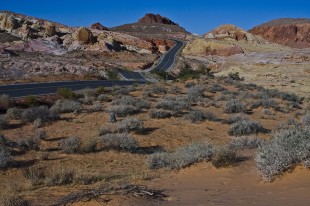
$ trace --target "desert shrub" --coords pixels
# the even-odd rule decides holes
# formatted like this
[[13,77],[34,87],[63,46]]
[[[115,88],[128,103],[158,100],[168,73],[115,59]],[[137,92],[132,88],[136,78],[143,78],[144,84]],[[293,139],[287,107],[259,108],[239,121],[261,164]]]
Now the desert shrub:
[[21,118],[21,116],[22,110],[15,107],[11,108],[10,107],[7,111],[6,116],[7,114],[8,118],[15,120],[17,120]]
[[43,126],[43,122],[41,118],[36,119],[33,123],[33,125],[35,128],[39,128]]
[[187,95],[188,100],[192,102],[201,101],[202,101],[204,97],[204,93],[206,89],[205,88],[204,86],[199,85],[197,86],[190,87],[188,92]]
[[43,129],[41,129],[37,131],[35,135],[35,139],[43,140],[47,139],[47,135],[45,130]]
[[98,112],[103,110],[102,104],[100,102],[96,101],[97,102],[94,102],[91,108],[89,109],[94,112]]
[[196,110],[192,110],[194,111],[190,111],[186,116],[186,118],[190,120],[192,123],[196,123],[204,121],[206,118],[206,114],[204,112]]
[[260,107],[268,108],[272,108],[276,110],[278,110],[279,107],[277,102],[273,99],[269,98],[270,99],[262,99],[255,101],[257,102],[252,103],[251,108],[252,109]]
[[101,86],[97,88],[96,89],[97,94],[103,94],[106,90],[104,86]]
[[248,120],[249,119],[248,116],[247,116],[243,114],[232,114],[234,115],[230,115],[229,117],[225,122],[228,124],[233,124],[240,121],[244,120]]
[[237,159],[237,154],[235,150],[225,147],[221,147],[223,148],[217,148],[214,153],[211,161],[213,166],[217,168],[226,167],[228,167],[236,163],[238,158]]
[[254,149],[256,148],[262,143],[262,139],[259,138],[254,136],[242,136],[244,137],[240,137],[234,138],[232,139],[229,145],[229,148],[236,149]]
[[149,168],[154,169],[156,169],[166,167],[172,169],[180,169],[202,161],[208,161],[210,160],[212,155],[213,155],[213,149],[214,149],[212,145],[208,143],[193,143],[188,145],[187,145],[180,148],[175,151],[176,152],[171,153],[167,153],[165,152],[152,154],[147,160]]
[[7,167],[11,160],[11,155],[8,149],[4,145],[0,145],[0,170],[1,168],[5,168]]
[[109,80],[119,80],[120,78],[119,74],[118,69],[115,69],[111,70],[107,70],[106,73]]
[[150,110],[149,114],[151,118],[161,119],[173,117],[171,116],[173,115],[172,112],[160,109],[156,109],[154,110]]
[[74,153],[79,153],[81,150],[81,141],[80,137],[74,136],[61,140],[60,145],[60,149],[65,153],[71,154]]
[[310,133],[309,129],[304,128],[295,126],[287,129],[283,129],[276,132],[270,140],[266,141],[260,146],[255,160],[259,171],[263,179],[267,181],[272,181],[279,175],[283,174],[287,170],[293,168],[297,164],[298,164],[310,159]]
[[205,115],[205,119],[209,121],[216,121],[214,122],[219,121],[221,120],[214,114],[215,113],[210,112],[206,112]]
[[134,138],[129,135],[125,133],[120,133],[122,134],[107,134],[103,136],[100,137],[101,142],[103,146],[107,149],[113,149],[120,150],[133,151],[137,149],[139,145],[138,144],[138,143]]
[[245,105],[238,100],[234,99],[229,101],[228,101],[225,106],[224,111],[226,113],[237,113],[244,112],[246,108],[245,109]]
[[28,167],[22,170],[24,177],[28,179],[32,184],[33,185],[38,185],[43,184],[44,180],[46,177],[46,168],[40,165],[35,165],[31,167]]
[[157,109],[164,109],[173,111],[177,112],[181,112],[181,111],[189,108],[189,104],[184,99],[180,98],[171,97],[167,97],[165,98],[159,102],[156,106]]
[[68,100],[64,99],[62,100],[57,100],[53,106],[51,107],[51,111],[55,111],[59,113],[70,113],[76,111],[81,111],[82,107],[82,106],[79,102],[72,100]]
[[152,94],[165,94],[167,93],[167,89],[162,85],[151,85],[150,87],[146,89],[146,92],[150,92]]
[[64,88],[58,88],[56,92],[57,94],[58,95],[66,99],[72,99],[76,98],[77,95],[69,88],[62,87]]
[[261,124],[254,121],[248,120],[242,120],[237,122],[233,124],[232,124],[228,131],[229,135],[240,136],[254,134],[256,134],[260,132],[265,132],[265,130],[261,125]]
[[88,139],[82,142],[80,150],[81,153],[91,153],[96,152],[97,146],[97,139],[95,138],[92,138]]
[[140,120],[136,118],[130,118],[117,122],[115,125],[115,130],[120,133],[128,132],[132,131],[136,131],[141,132],[144,128],[144,123]]
[[0,114],[0,130],[7,129],[9,126],[9,124],[7,120],[6,116],[2,115],[2,117]]
[[3,95],[0,95],[0,106],[4,107],[5,108],[9,108],[11,106],[12,102],[10,96],[5,94],[1,94]]
[[120,106],[112,106],[108,108],[109,113],[110,112],[114,112],[117,115],[123,117],[127,116],[128,115],[133,115],[138,113],[142,110],[139,108],[134,106],[128,105],[129,106],[122,105],[118,105]]
[[195,79],[200,77],[198,76],[204,75],[208,75],[210,73],[210,69],[203,65],[200,66],[195,70],[192,69],[191,66],[186,64],[182,69],[181,67],[179,74],[178,72],[177,78],[181,79],[182,80]]
[[309,113],[305,115],[301,118],[301,123],[306,126],[310,126],[310,113]]
[[182,93],[182,89],[179,87],[175,85],[174,85],[170,87],[169,92],[169,93],[174,94],[181,94]]
[[35,96],[29,95],[25,97],[24,101],[26,105],[30,107],[31,106],[37,106],[39,105],[39,101],[38,100]]
[[151,169],[157,169],[161,168],[170,167],[172,165],[173,159],[171,153],[163,152],[159,152],[151,155],[147,160],[148,167]]
[[220,92],[225,90],[225,88],[218,84],[214,84],[212,85],[207,89],[208,91],[213,93]]
[[22,137],[18,139],[17,143],[18,147],[19,147],[24,150],[38,150],[39,148],[40,138],[39,140],[37,136],[33,136],[35,137],[28,137],[26,138]]
[[213,154],[214,147],[210,144],[206,143],[193,143],[182,147],[178,149],[173,153],[174,159],[173,163],[170,166],[170,168],[175,169],[180,169],[202,161],[209,161],[211,158]]
[[119,99],[114,100],[112,103],[112,105],[117,105],[128,106],[132,106],[136,107],[140,109],[145,108],[149,108],[150,106],[149,102],[146,101],[142,99],[138,99],[130,96],[124,96]]
[[110,99],[109,95],[105,94],[101,94],[97,97],[97,101],[98,100],[102,102],[107,102],[111,101],[111,97]]
[[196,84],[196,83],[192,81],[189,81],[185,83],[185,87],[188,88],[194,87]]
[[6,145],[8,142],[8,141],[5,137],[4,135],[0,134],[0,146]]
[[58,119],[59,117],[58,113],[53,111],[51,111],[45,106],[41,106],[39,107],[34,107],[24,110],[21,115],[21,120],[26,123],[32,122],[38,119],[40,119],[44,122],[52,121]]

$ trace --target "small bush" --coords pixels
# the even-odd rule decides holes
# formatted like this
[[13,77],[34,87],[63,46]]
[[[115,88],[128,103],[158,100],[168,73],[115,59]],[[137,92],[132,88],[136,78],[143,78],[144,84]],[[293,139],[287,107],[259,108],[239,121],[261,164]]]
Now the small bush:
[[44,180],[46,177],[46,168],[39,165],[34,165],[36,166],[29,167],[22,170],[23,172],[24,177],[31,181],[32,185],[38,185],[43,184]]
[[51,107],[51,111],[55,111],[59,113],[70,113],[76,111],[80,112],[82,108],[82,106],[79,102],[72,100],[57,100],[53,106]]
[[229,117],[225,122],[228,124],[233,124],[240,121],[245,120],[249,120],[248,116],[247,116],[243,114],[234,114],[230,116]]
[[228,135],[240,136],[254,134],[256,134],[260,132],[265,132],[265,129],[259,123],[249,120],[241,120],[231,125],[231,126],[228,133],[230,134]]
[[274,99],[270,99],[271,98],[267,99],[261,99],[255,102],[251,105],[251,109],[257,108],[260,107],[268,108],[272,108],[276,110],[280,109],[279,108],[278,104],[277,103]]
[[119,99],[114,100],[112,103],[112,105],[117,105],[128,106],[132,106],[136,107],[140,109],[145,108],[149,108],[150,106],[150,104],[146,101],[142,99],[138,99],[130,96],[124,96]]
[[141,110],[138,108],[134,106],[128,105],[130,106],[119,105],[121,106],[112,106],[108,108],[109,113],[110,112],[114,112],[117,115],[123,117],[130,115],[133,115],[139,113]]
[[21,118],[21,113],[22,113],[21,109],[19,109],[15,107],[14,108],[10,108],[8,109],[6,114],[8,117],[9,118],[13,120],[17,120]]
[[259,138],[254,136],[243,136],[245,137],[241,137],[233,138],[229,145],[229,148],[236,149],[254,149],[258,147],[262,142],[262,139]]
[[197,86],[190,87],[188,92],[187,97],[190,102],[193,102],[202,101],[204,97],[204,93],[206,89],[205,88],[204,86],[199,86],[201,85]]
[[234,99],[229,101],[228,101],[225,106],[224,111],[226,113],[230,113],[228,114],[234,113],[238,113],[246,111],[244,110],[246,109],[244,104],[243,104],[238,100]]
[[172,165],[173,159],[171,154],[166,152],[158,152],[160,153],[155,153],[150,156],[147,161],[148,165],[149,168],[151,169],[168,168]]
[[28,123],[33,122],[38,119],[40,119],[43,121],[41,122],[46,122],[55,120],[59,118],[59,116],[57,112],[50,111],[47,106],[41,106],[39,107],[35,107],[24,110],[21,115],[21,119],[24,123]]
[[204,121],[206,118],[206,114],[204,112],[196,110],[192,111],[190,111],[186,116],[192,123],[196,123]]
[[131,131],[136,131],[141,132],[144,128],[144,123],[140,120],[136,118],[130,118],[117,122],[115,125],[115,130],[120,133],[124,133],[125,132],[127,133]]
[[98,100],[102,102],[107,102],[111,101],[111,97],[110,99],[109,95],[105,94],[101,94],[97,97],[97,101]]
[[23,138],[22,137],[19,139],[17,143],[18,147],[22,148],[24,150],[38,150],[39,148],[40,139],[37,138],[37,136],[33,137]]
[[212,155],[213,155],[213,149],[214,149],[212,145],[208,143],[194,143],[187,145],[180,148],[174,152],[172,153],[167,153],[165,152],[152,154],[148,159],[148,165],[150,169],[156,169],[166,167],[172,169],[180,169],[202,161],[208,161],[210,160]]
[[208,91],[212,93],[221,92],[225,90],[226,89],[221,86],[222,85],[217,84],[213,84],[209,89],[208,87]]
[[265,129],[264,129],[260,123],[250,120],[241,120],[231,125],[229,134],[237,136],[247,135],[252,134],[256,134],[261,132],[263,133],[269,131]]
[[182,93],[182,89],[179,87],[174,85],[170,87],[169,92],[169,93],[174,94],[181,94]]
[[33,106],[38,106],[39,104],[39,103],[38,99],[34,96],[28,95],[30,96],[26,96],[24,100],[26,105],[30,107]]
[[133,151],[137,149],[138,147],[138,142],[132,137],[125,133],[121,133],[123,134],[107,134],[103,136],[100,137],[102,145],[106,148],[109,149],[124,150],[129,151]]
[[215,168],[228,167],[236,163],[237,159],[237,155],[236,151],[225,147],[224,148],[220,148],[216,149],[216,150],[213,156],[211,161],[213,166],[217,167]]
[[58,88],[56,92],[57,94],[58,95],[66,99],[72,99],[76,98],[76,94],[69,88],[65,88],[65,87],[63,88]]
[[8,121],[7,120],[6,116],[0,116],[0,130],[7,129],[8,129],[9,125]]
[[0,146],[0,169],[2,168],[6,168],[10,162],[11,160],[11,155],[9,151],[5,146],[1,145]]
[[210,112],[206,112],[205,115],[206,120],[211,121],[215,121],[213,122],[220,121],[220,120],[214,113]]
[[91,153],[96,152],[97,146],[97,139],[95,138],[89,138],[91,139],[87,139],[87,140],[82,142],[80,150],[81,153]]
[[81,150],[81,141],[80,137],[72,136],[74,137],[70,137],[66,139],[61,140],[60,145],[61,150],[65,153],[71,154],[74,153],[79,153]]
[[170,110],[176,112],[181,112],[181,111],[189,108],[189,104],[183,99],[171,97],[166,97],[166,98],[160,101],[156,106],[157,109],[161,109]]
[[264,142],[260,147],[255,159],[259,171],[263,179],[267,181],[272,181],[279,175],[283,174],[287,170],[293,168],[295,165],[309,160],[310,156],[310,133],[309,129],[302,128],[297,126],[292,127],[287,129],[283,129],[276,132],[270,140]]
[[0,95],[0,106],[4,107],[5,108],[9,108],[12,104],[12,102],[10,96],[5,94],[1,94],[3,95]]
[[150,92],[153,94],[166,94],[167,92],[167,90],[164,86],[160,85],[153,85],[148,89],[146,90]]
[[150,110],[149,114],[151,118],[161,119],[168,118],[172,117],[172,112],[164,110],[158,109],[160,110],[156,109],[154,110]]

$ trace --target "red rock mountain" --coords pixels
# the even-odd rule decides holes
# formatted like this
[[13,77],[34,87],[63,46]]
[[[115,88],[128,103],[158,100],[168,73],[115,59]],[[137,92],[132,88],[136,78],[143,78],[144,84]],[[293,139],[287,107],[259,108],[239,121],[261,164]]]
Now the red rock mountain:
[[295,48],[310,48],[310,19],[296,19],[284,18],[282,19],[277,19],[252,28],[249,32],[255,35],[258,35],[272,42],[288,46]]
[[95,23],[89,26],[90,29],[95,29],[103,31],[102,30],[108,31],[107,27],[106,27],[101,24],[97,22],[98,23]]
[[156,14],[146,14],[145,16],[138,20],[140,21],[137,22],[142,23],[152,24],[155,23],[171,25],[178,25],[169,19],[158,14],[154,15]]

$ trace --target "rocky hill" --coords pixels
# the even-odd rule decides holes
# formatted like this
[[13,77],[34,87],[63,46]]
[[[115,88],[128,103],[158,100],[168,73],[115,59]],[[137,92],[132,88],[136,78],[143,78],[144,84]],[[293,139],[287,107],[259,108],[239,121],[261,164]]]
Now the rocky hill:
[[310,19],[296,19],[284,18],[282,19],[278,19],[262,24],[251,29],[249,32],[255,35],[259,35],[268,40],[276,43],[288,46],[295,48],[310,48]]
[[92,24],[88,28],[84,27],[75,28],[54,22],[11,12],[0,12],[0,79],[22,79],[40,75],[47,76],[50,74],[63,76],[66,75],[86,75],[90,73],[101,78],[106,78],[105,71],[115,68],[140,69],[148,68],[159,57],[159,53],[167,51],[174,43],[172,41],[153,38],[142,38],[128,34],[112,31],[108,31],[108,29],[99,23]]
[[158,14],[157,15],[153,14],[146,14],[145,16],[138,20],[138,22],[130,24],[127,24],[111,28],[109,29],[112,31],[122,32],[141,37],[141,36],[145,37],[149,37],[172,38],[178,38],[183,39],[187,37],[190,33],[171,20],[165,17],[163,17]]

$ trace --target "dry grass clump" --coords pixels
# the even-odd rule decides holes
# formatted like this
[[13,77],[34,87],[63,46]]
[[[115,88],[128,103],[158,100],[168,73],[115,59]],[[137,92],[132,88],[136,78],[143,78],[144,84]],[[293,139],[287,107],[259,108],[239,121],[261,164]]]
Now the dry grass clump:
[[202,112],[204,111],[192,110],[194,111],[190,111],[186,116],[186,118],[190,120],[193,123],[198,123],[203,121],[206,120],[206,113]]
[[229,148],[236,149],[254,149],[259,147],[259,145],[261,145],[263,141],[262,139],[255,136],[243,136],[241,137],[236,137],[232,139],[229,145]]
[[144,125],[143,121],[140,120],[136,118],[129,118],[118,122],[115,125],[115,130],[114,132],[122,133],[126,132],[127,133],[131,131],[135,131],[140,132],[144,129]]
[[228,167],[235,164],[238,160],[238,157],[236,151],[230,148],[226,147],[222,147],[215,149],[215,150],[211,160],[213,166],[217,168],[226,167]]
[[109,113],[110,112],[114,112],[117,115],[123,117],[130,115],[133,115],[138,113],[142,110],[140,108],[133,106],[129,105],[127,106],[122,105],[118,106],[112,106],[108,108]]
[[163,109],[172,111],[176,112],[180,112],[189,108],[189,105],[187,101],[184,101],[186,100],[182,98],[170,97],[165,97],[164,99],[159,102],[156,106],[157,109]]
[[75,153],[79,153],[81,150],[81,145],[82,143],[80,137],[74,136],[61,140],[60,145],[60,149],[65,153],[71,154]]
[[125,106],[132,106],[141,109],[146,108],[147,110],[150,106],[149,102],[146,101],[142,99],[136,98],[129,96],[123,96],[119,99],[117,99],[112,102],[112,105]]

